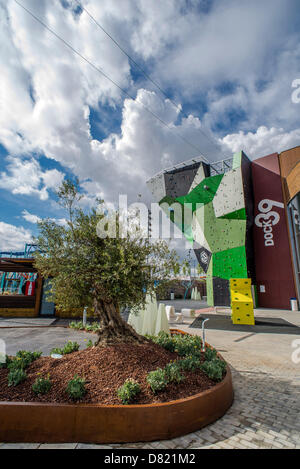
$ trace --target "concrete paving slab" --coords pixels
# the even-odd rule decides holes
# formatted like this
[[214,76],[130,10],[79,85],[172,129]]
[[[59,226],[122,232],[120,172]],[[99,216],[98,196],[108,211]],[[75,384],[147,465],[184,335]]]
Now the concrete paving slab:
[[0,449],[36,449],[41,445],[38,443],[4,443],[0,445]]
[[85,348],[88,340],[95,342],[97,338],[96,334],[77,331],[71,329],[60,327],[51,327],[47,328],[28,328],[6,329],[0,329],[0,339],[4,340],[6,345],[6,353],[9,355],[15,355],[18,350],[42,351],[43,355],[45,356],[49,355],[52,349],[56,347],[62,347],[68,340],[77,341],[80,345],[80,349]]
[[43,318],[39,317],[37,318],[0,318],[0,328],[3,327],[8,327],[27,326],[49,326],[55,322],[57,320],[54,318]]
[[56,450],[59,449],[75,449],[77,445],[77,443],[62,443],[52,444],[44,443],[46,444],[41,444],[38,449],[48,449],[46,450],[52,449]]

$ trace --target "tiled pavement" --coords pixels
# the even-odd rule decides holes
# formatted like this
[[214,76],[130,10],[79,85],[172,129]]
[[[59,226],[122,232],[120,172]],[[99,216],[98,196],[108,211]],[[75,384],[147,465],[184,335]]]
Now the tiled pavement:
[[249,334],[233,332],[227,333],[210,330],[206,340],[219,349],[231,366],[235,393],[234,403],[225,416],[202,430],[172,440],[143,443],[116,445],[58,444],[53,445],[45,444],[0,444],[0,449],[13,448],[37,448],[41,449],[56,448],[80,449],[85,448],[109,448],[188,449],[239,449],[257,448],[291,449],[300,448],[300,364],[294,364],[291,359],[292,347],[292,341],[299,338],[299,336],[268,334]]

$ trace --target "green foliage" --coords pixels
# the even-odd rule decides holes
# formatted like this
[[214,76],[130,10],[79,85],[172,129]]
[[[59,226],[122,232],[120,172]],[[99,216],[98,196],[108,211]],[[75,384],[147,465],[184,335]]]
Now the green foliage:
[[221,367],[223,374],[225,373],[227,366],[226,362],[222,359],[221,358],[217,358],[220,368]]
[[179,383],[185,379],[185,377],[181,374],[180,369],[180,365],[178,361],[176,361],[170,363],[166,365],[164,369],[166,377],[168,383],[173,383],[171,382]]
[[94,321],[93,323],[87,323],[86,326],[84,326],[82,321],[72,321],[69,323],[69,327],[76,330],[84,330],[88,332],[96,332],[99,330],[100,326],[100,324],[99,323]]
[[79,345],[77,342],[68,341],[64,346],[62,350],[63,354],[62,352],[63,355],[75,352],[76,351],[78,351],[80,346]]
[[20,383],[25,380],[27,376],[25,371],[21,368],[12,368],[9,373],[8,376],[8,386],[16,386]]
[[147,378],[146,380],[151,389],[154,393],[156,393],[166,388],[168,382],[165,370],[159,368],[155,370],[148,373]]
[[69,381],[66,391],[69,396],[74,400],[77,400],[82,398],[86,393],[85,384],[85,380],[77,375],[75,375],[73,379]]
[[91,324],[87,324],[85,328],[86,331],[89,332],[97,332],[100,328],[100,324],[98,322],[94,322]]
[[155,343],[161,346],[167,350],[173,352],[177,352],[180,356],[201,355],[202,339],[198,336],[194,336],[187,334],[184,335],[180,334],[176,334],[171,336],[165,332],[161,332],[156,336],[146,336],[150,339]]
[[21,350],[16,353],[16,357],[22,360],[24,364],[24,368],[25,368],[31,364],[34,361],[41,357],[42,353],[43,352],[36,352],[38,351],[33,352]]
[[200,368],[201,364],[200,358],[196,355],[191,355],[177,361],[180,368],[181,369],[185,371],[195,371],[195,370]]
[[80,345],[76,342],[68,341],[64,346],[63,348],[54,348],[51,350],[51,354],[58,354],[63,355],[67,354],[72,353],[79,350]]
[[[201,350],[202,346],[202,341],[199,336],[185,335],[179,334],[171,336],[161,331],[157,336],[146,336],[157,344],[172,352],[177,352],[181,358],[166,365],[164,369],[160,369],[153,371],[148,374],[147,381],[151,388],[155,392],[164,389],[169,382],[181,382],[184,378],[179,371],[195,371],[199,368],[206,373],[208,377],[216,381],[220,381],[226,370],[226,362],[219,358],[215,349],[211,348],[207,348],[204,354]],[[202,363],[202,356],[204,356],[205,361]]]
[[[68,213],[68,223],[62,227],[49,218],[39,223],[39,236],[36,241],[39,248],[35,255],[35,266],[44,278],[49,278],[51,287],[47,297],[56,303],[57,308],[63,312],[75,308],[93,307],[96,298],[100,298],[107,303],[114,305],[116,311],[121,310],[124,305],[130,308],[142,308],[145,304],[144,288],[149,293],[155,292],[157,281],[160,285],[171,280],[178,269],[178,256],[174,250],[170,251],[167,243],[161,240],[155,241],[148,239],[138,230],[134,219],[130,221],[127,235],[118,237],[119,233],[124,234],[121,218],[118,213],[106,212],[103,206],[103,201],[99,201],[99,206],[88,214],[78,207],[77,203],[81,196],[78,182],[65,181],[58,192],[59,202]],[[115,227],[116,237],[105,237],[98,236],[104,226],[109,223]]]
[[38,352],[22,351],[22,350],[17,352],[15,357],[11,358],[7,357],[6,366],[8,368],[12,370],[20,369],[23,370],[29,366],[32,362],[39,358],[42,354],[42,352]]
[[175,345],[175,352],[177,352],[179,356],[201,355],[201,351],[202,341],[200,337],[198,336],[186,334],[185,335],[179,334],[173,336],[173,340]]
[[204,354],[205,359],[206,361],[210,361],[217,358],[217,351],[215,349],[211,348],[207,348]]
[[221,381],[223,376],[223,374],[226,368],[226,366],[225,362],[224,362],[218,358],[209,361],[205,361],[201,366],[201,370],[204,371],[207,376],[211,379],[215,381]]
[[81,321],[72,321],[69,323],[69,327],[73,329],[79,330],[83,330],[84,329],[83,322]]
[[118,388],[117,393],[118,396],[121,400],[124,405],[128,405],[141,390],[139,383],[133,379],[132,380],[131,378],[126,380],[122,386]]
[[89,348],[93,347],[94,345],[93,341],[91,339],[87,341],[86,347]]
[[63,349],[61,348],[55,347],[57,348],[53,348],[50,353],[50,355],[55,354],[59,355],[63,355]]
[[174,352],[175,348],[175,344],[173,339],[172,336],[171,336],[165,332],[161,331],[157,336],[146,336],[150,339],[155,343],[161,346],[167,350],[173,352]]
[[26,363],[21,358],[13,357],[7,365],[7,368],[11,370],[16,369],[25,369],[26,367]]
[[36,379],[32,386],[32,389],[35,394],[46,394],[50,390],[52,385],[48,374],[48,377],[47,378],[39,377]]

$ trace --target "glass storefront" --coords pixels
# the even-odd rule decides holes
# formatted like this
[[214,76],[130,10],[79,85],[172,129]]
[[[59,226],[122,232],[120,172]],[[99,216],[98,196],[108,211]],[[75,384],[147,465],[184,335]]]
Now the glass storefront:
[[296,280],[296,285],[298,292],[298,298],[300,298],[300,191],[292,200],[288,205],[289,220],[292,248],[293,254],[294,268]]

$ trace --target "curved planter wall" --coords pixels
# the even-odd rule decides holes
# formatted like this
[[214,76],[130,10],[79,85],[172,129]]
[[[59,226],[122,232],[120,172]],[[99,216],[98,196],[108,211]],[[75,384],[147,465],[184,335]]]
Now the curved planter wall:
[[219,383],[211,389],[187,398],[160,404],[118,406],[108,406],[93,404],[55,404],[12,402],[0,402],[0,442],[69,442],[110,443],[148,441],[174,438],[199,429],[213,422],[222,416],[232,404],[233,398],[233,393],[231,373],[227,365],[227,373],[223,381]]

